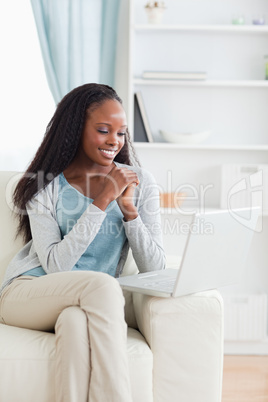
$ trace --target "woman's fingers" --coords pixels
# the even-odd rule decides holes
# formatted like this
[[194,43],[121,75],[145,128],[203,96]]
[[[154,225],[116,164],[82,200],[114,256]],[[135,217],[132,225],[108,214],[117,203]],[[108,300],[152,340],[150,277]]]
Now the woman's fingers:
[[114,188],[115,194],[116,192],[118,197],[128,186],[133,185],[136,187],[139,183],[139,180],[137,174],[131,170],[127,168],[118,168],[116,165],[110,172],[106,177],[107,183],[108,181],[107,185],[112,185]]

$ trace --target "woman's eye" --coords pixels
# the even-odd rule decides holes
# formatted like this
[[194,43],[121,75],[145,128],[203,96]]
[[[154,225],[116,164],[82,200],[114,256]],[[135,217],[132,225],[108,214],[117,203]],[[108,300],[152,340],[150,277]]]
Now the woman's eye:
[[104,130],[103,130],[99,130],[97,131],[103,134],[107,134],[109,132]]
[[125,136],[127,134],[125,132],[121,132],[117,134],[120,136]]

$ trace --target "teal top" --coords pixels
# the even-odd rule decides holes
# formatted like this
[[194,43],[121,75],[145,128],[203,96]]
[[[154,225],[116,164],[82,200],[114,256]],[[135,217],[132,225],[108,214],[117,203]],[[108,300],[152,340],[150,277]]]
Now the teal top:
[[[126,240],[125,231],[123,225],[123,215],[116,201],[112,201],[105,211],[107,214],[97,234],[86,250],[73,267],[72,270],[87,270],[103,272],[110,274],[111,276],[115,276],[116,270],[120,257],[123,246]],[[94,200],[85,196],[69,184],[62,172],[59,176],[59,190],[58,199],[56,207],[56,214],[57,220],[61,233],[61,238],[68,234],[89,205]],[[40,266],[22,273],[24,275],[41,276],[46,274],[42,267]],[[83,231],[83,226],[80,225],[79,230]],[[85,233],[87,232],[85,227]]]

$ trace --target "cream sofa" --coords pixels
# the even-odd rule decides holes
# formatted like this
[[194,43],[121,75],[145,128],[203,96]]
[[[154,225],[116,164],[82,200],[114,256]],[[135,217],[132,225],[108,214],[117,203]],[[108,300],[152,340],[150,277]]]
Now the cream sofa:
[[[223,354],[223,308],[222,299],[218,292],[214,290],[195,294],[187,297],[165,299],[137,294],[125,293],[126,303],[126,319],[129,327],[128,340],[128,351],[133,398],[133,402],[221,402]],[[55,334],[8,326],[0,323],[0,402],[55,402],[55,356]],[[21,239],[14,240],[15,225],[9,205],[14,186],[18,178],[18,174],[10,172],[0,172],[0,232],[1,236],[0,249],[0,280],[2,280],[8,262],[21,246]],[[127,274],[136,272],[136,267],[130,254],[126,267]]]

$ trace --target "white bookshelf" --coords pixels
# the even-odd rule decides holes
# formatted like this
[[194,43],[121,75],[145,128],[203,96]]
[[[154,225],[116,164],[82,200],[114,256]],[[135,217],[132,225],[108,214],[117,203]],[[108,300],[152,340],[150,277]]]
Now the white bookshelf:
[[[153,135],[157,142],[149,143],[134,143],[134,147],[143,166],[154,174],[161,189],[171,191],[186,183],[196,188],[199,192],[203,185],[206,210],[220,208],[221,190],[221,164],[268,164],[268,83],[265,79],[264,55],[268,54],[268,19],[265,26],[256,26],[251,24],[252,15],[263,14],[268,18],[268,3],[263,0],[248,2],[237,0],[213,3],[209,0],[166,0],[167,9],[164,16],[164,22],[160,25],[151,25],[147,23],[143,0],[130,0],[128,13],[123,14],[126,28],[125,47],[120,48],[125,59],[118,71],[118,84],[117,89],[123,99],[128,116],[129,130],[133,134],[133,100],[135,92],[141,91]],[[248,257],[245,282],[233,292],[255,294],[261,292],[268,293],[268,256],[266,251],[268,238],[268,227],[267,206],[264,207],[263,231],[255,235]],[[180,144],[160,142],[159,130],[176,132],[203,131],[211,129],[211,135],[206,142],[199,144]],[[207,80],[195,81],[142,79],[143,71],[206,71]],[[267,339],[256,341],[226,341],[226,353],[245,354],[249,353],[268,354]],[[174,254],[183,250],[184,236],[164,235],[164,243],[168,254]],[[176,212],[162,209],[162,216],[172,221],[190,218]],[[244,13],[246,24],[241,26],[231,25],[233,15],[240,12]],[[198,200],[191,204],[186,201],[181,208],[191,210]]]

